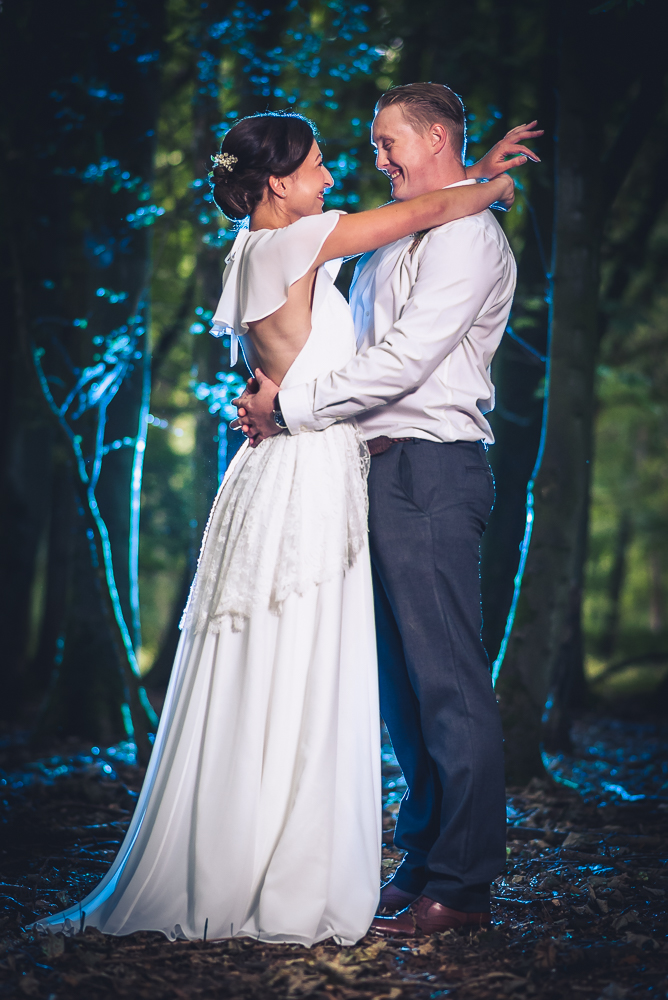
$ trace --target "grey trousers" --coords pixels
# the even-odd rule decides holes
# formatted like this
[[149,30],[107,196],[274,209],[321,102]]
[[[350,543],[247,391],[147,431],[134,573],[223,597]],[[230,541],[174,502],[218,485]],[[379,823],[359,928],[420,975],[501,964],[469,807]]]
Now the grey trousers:
[[501,725],[486,654],[482,645],[479,558],[480,543],[494,500],[493,477],[481,442],[434,443],[415,440],[398,443],[372,459],[369,481],[370,505],[370,543],[373,568],[380,679],[381,712],[409,789],[401,802],[394,844],[407,853],[395,876],[396,886],[426,896],[465,913],[489,911],[489,886],[505,864],[505,798]]

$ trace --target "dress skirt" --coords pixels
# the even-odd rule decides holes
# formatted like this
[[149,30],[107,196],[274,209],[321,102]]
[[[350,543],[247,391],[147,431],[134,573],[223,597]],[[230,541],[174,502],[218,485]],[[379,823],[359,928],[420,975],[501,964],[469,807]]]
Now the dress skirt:
[[281,600],[280,613],[260,607],[238,620],[223,616],[210,628],[187,626],[183,631],[149,767],[134,816],[119,854],[105,878],[81,904],[39,922],[36,929],[76,933],[85,925],[115,936],[153,929],[175,940],[235,937],[310,945],[333,936],[340,944],[353,944],[367,932],[379,898],[381,807],[377,674],[368,547],[365,540],[350,567]]

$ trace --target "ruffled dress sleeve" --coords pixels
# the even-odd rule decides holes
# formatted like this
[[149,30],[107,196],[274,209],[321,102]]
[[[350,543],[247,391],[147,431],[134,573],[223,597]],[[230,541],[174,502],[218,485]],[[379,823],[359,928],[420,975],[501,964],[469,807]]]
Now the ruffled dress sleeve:
[[343,212],[330,211],[319,215],[307,216],[284,228],[272,230],[240,231],[226,260],[222,295],[212,321],[211,333],[215,336],[231,335],[231,365],[236,364],[238,352],[237,339],[247,333],[249,323],[256,322],[272,314],[287,301],[289,288],[309,271]]

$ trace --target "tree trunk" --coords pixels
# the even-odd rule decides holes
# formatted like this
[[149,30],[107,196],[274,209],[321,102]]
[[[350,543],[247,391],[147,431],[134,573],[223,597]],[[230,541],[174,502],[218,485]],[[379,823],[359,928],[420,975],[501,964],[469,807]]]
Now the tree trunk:
[[[181,633],[179,626],[190,590],[196,567],[197,552],[193,543],[189,548],[186,561],[172,606],[158,654],[150,670],[144,677],[144,681],[149,691],[160,693],[165,691],[168,685]],[[199,540],[201,533],[199,526],[193,532]]]
[[[90,515],[71,490],[71,497],[74,507],[75,528],[72,539],[71,587],[68,594],[67,611],[62,630],[63,645],[57,647],[48,692],[33,735],[35,746],[47,745],[53,738],[74,735],[102,744],[112,744],[127,737],[121,706],[128,701],[118,664],[122,654],[114,640],[113,625],[108,614],[104,615],[106,583],[103,573],[99,572],[99,559],[92,557],[91,542],[86,535],[86,526],[90,525]],[[93,564],[98,563],[97,571]]]
[[[47,601],[36,667],[43,681],[55,659],[63,659],[53,677],[40,728],[58,732],[84,732],[99,740],[134,731],[141,759],[147,760],[149,715],[143,694],[132,671],[137,630],[136,552],[138,500],[148,395],[148,298],[150,242],[146,226],[135,224],[149,198],[158,94],[156,55],[161,43],[164,0],[143,0],[122,9],[110,0],[94,4],[70,0],[56,8],[30,0],[5,12],[12,25],[11,46],[3,38],[3,81],[18,97],[4,107],[5,179],[11,193],[3,220],[14,246],[12,265],[17,319],[12,338],[24,350],[15,388],[17,419],[27,433],[35,422],[25,418],[26,406],[40,413],[41,429],[26,455],[33,472],[32,497],[48,509],[51,441],[69,450],[79,513],[72,548],[76,576],[63,611],[63,592],[55,594],[61,567],[47,565]],[[15,580],[31,577],[39,530],[23,540],[9,517],[13,532],[7,547],[15,551],[20,573],[5,561],[3,579],[17,608],[5,633],[21,645],[22,611],[28,604]],[[50,554],[55,559],[65,541],[52,534]],[[113,371],[123,371],[115,382],[104,382]],[[93,715],[79,719],[74,704]],[[59,529],[52,511],[53,533]],[[48,68],[35,74],[34,65]]]
[[506,742],[508,780],[518,784],[541,772],[541,722],[562,645],[580,586],[582,550],[578,543],[587,508],[592,444],[601,225],[596,178],[598,173],[590,150],[597,147],[598,136],[589,111],[594,90],[592,83],[595,67],[591,24],[573,3],[563,9],[559,45],[558,118],[556,162],[556,207],[546,432],[542,462],[533,489],[533,531],[516,615],[498,685]]
[[25,338],[17,335],[17,323],[10,320],[5,329],[11,333],[14,342],[5,346],[5,364],[8,412],[3,431],[7,446],[0,475],[0,631],[3,637],[2,668],[2,697],[0,701],[0,718],[13,723],[20,721],[25,697],[30,688],[26,675],[26,657],[28,649],[31,599],[39,544],[48,521],[51,466],[50,452],[52,433],[37,400],[25,389],[33,380],[23,352]]
[[[218,416],[209,412],[207,405],[201,403],[196,412],[195,479],[197,490],[195,498],[195,518],[197,522],[197,534],[201,539],[219,483],[219,451]],[[205,176],[211,168],[211,157],[217,148],[215,129],[220,120],[219,81],[217,71],[213,78],[202,79],[203,86],[199,87],[193,108],[194,122],[193,138],[196,169],[199,176]],[[206,245],[200,241],[196,260],[195,283],[198,304],[211,313],[215,311],[221,294],[225,252],[221,247]],[[195,337],[193,352],[198,381],[214,385],[216,372],[229,367],[229,355],[225,359],[222,339],[213,338],[206,332]],[[208,30],[210,24],[218,19],[221,11],[204,8],[201,15],[201,45],[211,57],[211,65],[217,66],[221,55],[221,41],[212,39]],[[209,212],[216,212],[208,186],[201,208]],[[240,98],[240,113],[248,113]]]
[[581,518],[573,558],[573,571],[568,595],[562,635],[556,652],[543,720],[543,746],[550,752],[572,752],[571,731],[574,715],[589,706],[590,700],[584,669],[584,640],[581,614],[589,521],[589,498],[581,511]]
[[42,697],[52,680],[53,671],[62,663],[68,607],[72,599],[71,590],[73,562],[73,545],[77,527],[75,495],[72,486],[73,470],[63,447],[54,449],[54,465],[50,503],[50,517],[44,603],[37,648],[28,670],[35,690],[33,694]]
[[603,659],[608,660],[612,657],[616,644],[619,625],[621,596],[625,577],[628,547],[631,539],[632,527],[631,517],[629,511],[623,511],[620,516],[614,548],[612,566],[608,582],[608,606],[603,629],[599,640],[598,649],[599,654]]
[[659,551],[655,551],[650,554],[650,631],[654,634],[660,633],[663,627],[664,615],[664,603],[662,579],[662,570],[661,557]]
[[[524,245],[518,260],[518,286],[509,325],[514,331],[516,319],[531,315],[537,323],[533,329],[517,328],[525,347],[507,332],[494,359],[492,373],[496,391],[496,405],[490,416],[496,444],[488,451],[496,482],[496,502],[483,540],[481,577],[484,624],[483,639],[491,661],[496,661],[508,622],[526,519],[526,488],[534,468],[540,443],[544,408],[541,388],[545,380],[548,337],[548,304],[541,313],[529,312],[525,305],[526,300],[547,300],[550,290],[549,259],[554,215],[553,154],[552,136],[555,130],[555,53],[546,40],[553,36],[554,19],[548,4],[540,21],[544,38],[540,63],[540,88],[535,102],[545,135],[538,145],[541,161],[539,169],[521,177],[525,200]],[[508,129],[516,122],[505,119]]]

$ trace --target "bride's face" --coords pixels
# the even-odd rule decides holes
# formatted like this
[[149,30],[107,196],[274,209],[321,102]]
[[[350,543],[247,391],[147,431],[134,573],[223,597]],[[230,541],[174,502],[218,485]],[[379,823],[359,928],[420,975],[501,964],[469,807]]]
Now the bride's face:
[[325,191],[333,186],[333,179],[323,162],[322,154],[315,139],[311,149],[303,164],[292,174],[280,179],[280,186],[273,187],[275,194],[282,199],[284,209],[296,217],[301,217],[319,214],[323,211]]

